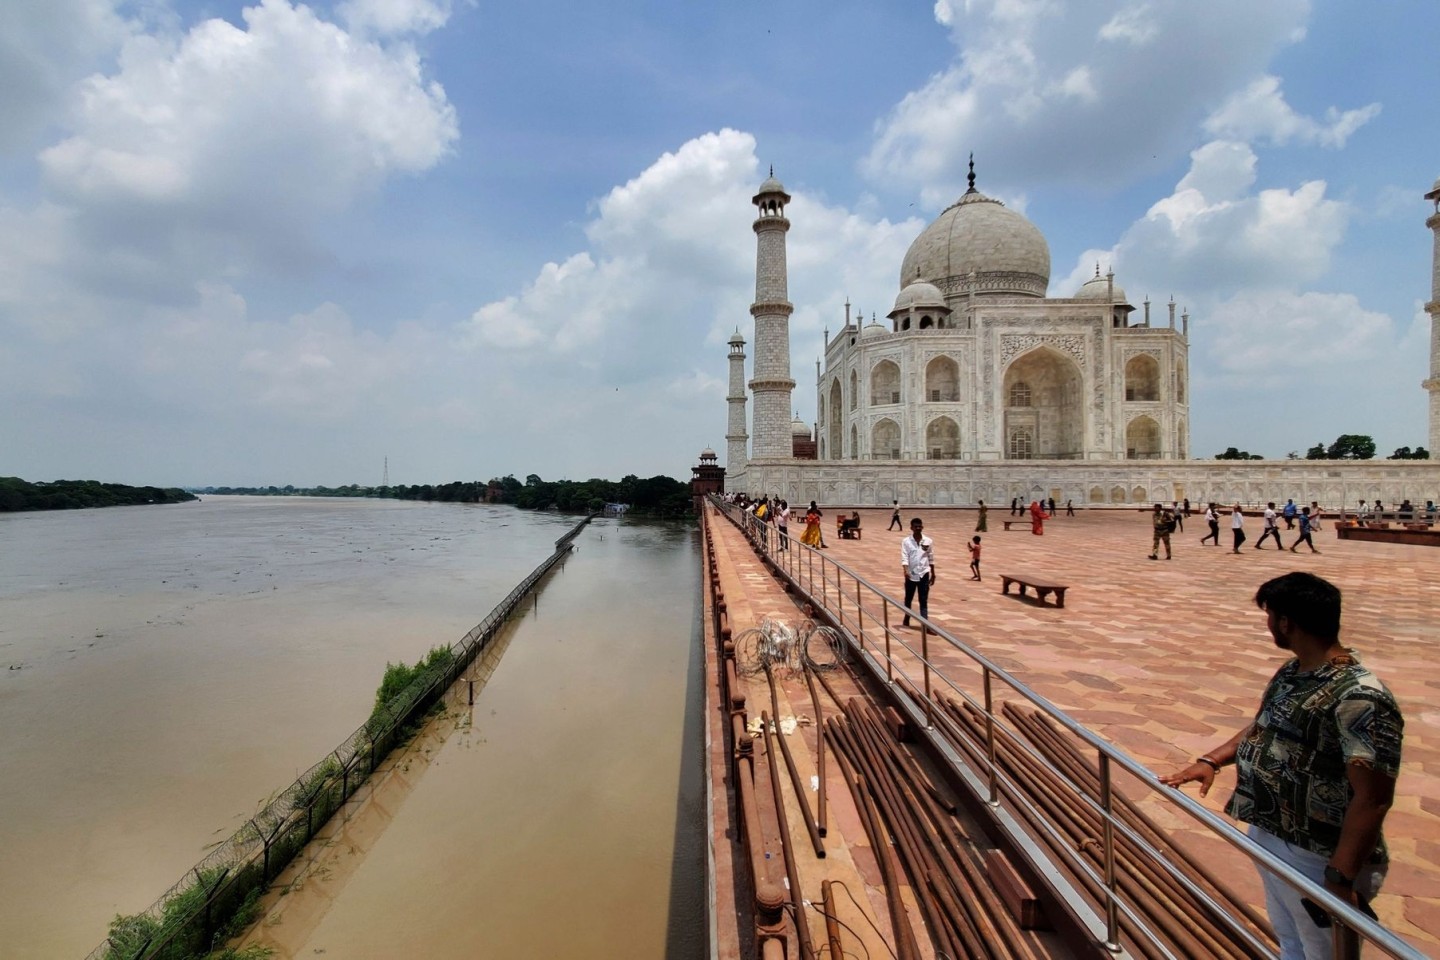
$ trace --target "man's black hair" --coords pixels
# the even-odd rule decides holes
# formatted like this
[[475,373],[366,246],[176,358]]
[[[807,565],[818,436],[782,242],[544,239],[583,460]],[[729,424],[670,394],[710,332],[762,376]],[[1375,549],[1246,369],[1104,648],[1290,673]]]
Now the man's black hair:
[[1269,580],[1260,586],[1255,596],[1255,603],[1262,609],[1287,618],[1299,628],[1319,639],[1333,641],[1337,640],[1340,628],[1342,601],[1340,588],[1313,574],[1297,571]]

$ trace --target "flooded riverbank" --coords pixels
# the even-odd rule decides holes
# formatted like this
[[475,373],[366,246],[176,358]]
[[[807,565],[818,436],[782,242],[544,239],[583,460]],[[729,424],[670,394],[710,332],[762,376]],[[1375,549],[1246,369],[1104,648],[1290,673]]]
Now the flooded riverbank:
[[276,790],[325,753],[365,718],[386,660],[414,660],[433,645],[458,639],[543,558],[574,519],[495,507],[393,502],[211,498],[200,504],[0,517],[0,727],[8,732],[0,745],[0,845],[0,937],[10,958],[80,956],[100,941],[113,914],[141,910]]

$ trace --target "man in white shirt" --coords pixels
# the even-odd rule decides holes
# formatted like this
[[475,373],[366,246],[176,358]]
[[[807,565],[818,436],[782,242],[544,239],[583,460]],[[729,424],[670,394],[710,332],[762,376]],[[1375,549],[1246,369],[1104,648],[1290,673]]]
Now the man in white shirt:
[[904,604],[907,610],[901,626],[909,627],[909,611],[917,591],[919,595],[919,612],[921,617],[928,618],[928,595],[930,586],[935,580],[933,542],[930,537],[923,535],[923,522],[918,518],[913,518],[910,523],[912,535],[902,540],[901,555],[902,566],[905,576]]
[[1264,526],[1261,536],[1255,545],[1255,549],[1260,549],[1268,537],[1273,537],[1275,541],[1277,550],[1283,550],[1284,548],[1281,542],[1277,520],[1277,515],[1274,502],[1269,502],[1264,513]]

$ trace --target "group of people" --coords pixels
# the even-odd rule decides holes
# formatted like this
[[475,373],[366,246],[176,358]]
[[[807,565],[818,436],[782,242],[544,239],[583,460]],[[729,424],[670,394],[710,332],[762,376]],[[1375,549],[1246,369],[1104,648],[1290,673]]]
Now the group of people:
[[[1299,531],[1294,543],[1288,549],[1294,553],[1301,544],[1307,545],[1312,553],[1319,553],[1313,542],[1313,532],[1321,528],[1321,514],[1317,502],[1297,510],[1292,499],[1278,513],[1274,501],[1268,502],[1263,514],[1263,525],[1261,537],[1253,546],[1260,550],[1268,539],[1273,539],[1278,550],[1286,549],[1280,536],[1279,519],[1285,519],[1288,529],[1295,529],[1297,522]],[[1230,525],[1232,532],[1232,553],[1238,554],[1247,537],[1244,528],[1244,514],[1241,504],[1235,503],[1230,514]],[[1206,508],[1205,518],[1210,531],[1201,540],[1202,545],[1212,544],[1219,546],[1220,515],[1215,503],[1211,501]],[[1160,505],[1156,504],[1157,514]]]
[[[793,514],[788,502],[782,498],[761,497],[756,501],[743,494],[726,494],[726,500],[735,504],[752,516],[756,522],[763,524],[773,524],[778,535],[778,550],[789,551],[789,524]],[[803,516],[805,526],[800,538],[802,543],[815,548],[829,548],[824,542],[821,527],[823,513],[818,507],[816,501],[812,500]]]

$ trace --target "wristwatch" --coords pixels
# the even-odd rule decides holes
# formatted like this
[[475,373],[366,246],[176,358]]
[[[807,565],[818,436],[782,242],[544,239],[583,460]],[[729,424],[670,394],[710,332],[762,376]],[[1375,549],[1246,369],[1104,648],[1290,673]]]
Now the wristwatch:
[[1332,865],[1326,864],[1323,874],[1325,882],[1344,888],[1349,889],[1353,887],[1354,883],[1354,879],[1346,875]]

